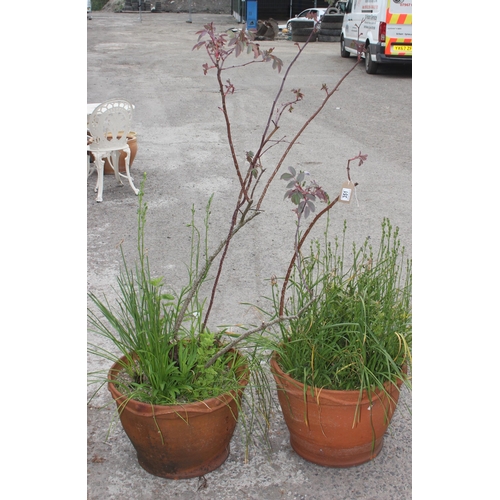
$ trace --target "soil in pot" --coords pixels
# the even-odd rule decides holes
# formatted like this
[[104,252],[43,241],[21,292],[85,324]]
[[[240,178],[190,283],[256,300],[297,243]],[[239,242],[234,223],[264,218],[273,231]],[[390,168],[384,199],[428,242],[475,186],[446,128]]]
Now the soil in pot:
[[[201,476],[216,469],[227,459],[230,449],[230,442],[237,423],[239,405],[244,388],[248,382],[248,378],[243,378],[238,393],[230,392],[219,397],[185,405],[169,406],[153,405],[125,398],[113,382],[118,376],[122,366],[117,362],[110,368],[108,388],[117,405],[122,426],[136,450],[139,464],[148,472],[154,475],[171,479],[183,479]],[[127,358],[123,357],[122,362]]]
[[393,384],[387,383],[385,387],[390,397],[382,391],[372,391],[371,402],[365,390],[360,400],[360,391],[315,390],[313,395],[310,388],[304,393],[304,385],[285,374],[279,366],[275,352],[271,361],[271,369],[277,385],[279,400],[285,421],[290,433],[290,442],[293,449],[304,459],[323,466],[336,467],[348,467],[362,464],[375,458],[382,448],[384,436],[392,418],[399,396],[399,389]]

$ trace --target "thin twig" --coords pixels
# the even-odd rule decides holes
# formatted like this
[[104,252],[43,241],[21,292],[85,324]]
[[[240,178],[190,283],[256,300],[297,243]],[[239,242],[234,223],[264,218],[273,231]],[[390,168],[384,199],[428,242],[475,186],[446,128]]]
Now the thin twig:
[[252,335],[267,329],[276,324],[286,321],[290,321],[299,318],[312,304],[318,297],[314,297],[302,308],[295,315],[287,316],[280,316],[271,321],[267,322],[263,322],[260,326],[253,329],[247,331],[242,334],[236,339],[227,344],[224,348],[219,351],[205,364],[205,368],[209,367],[220,357],[236,346],[238,343]]
[[351,69],[346,73],[342,77],[338,82],[332,91],[328,92],[322,103],[319,107],[309,118],[293,138],[277,164],[273,172],[267,182],[263,190],[260,198],[255,209],[259,210],[269,187],[274,178],[277,174],[281,167],[289,152],[305,130],[309,125],[323,109],[330,98],[335,93],[346,78],[356,67],[360,62],[358,59]]

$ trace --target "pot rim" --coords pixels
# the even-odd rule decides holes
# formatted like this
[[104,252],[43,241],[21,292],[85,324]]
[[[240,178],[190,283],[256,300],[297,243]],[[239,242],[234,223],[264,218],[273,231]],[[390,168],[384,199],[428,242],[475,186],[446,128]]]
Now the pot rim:
[[360,390],[338,390],[319,388],[309,386],[305,387],[303,383],[295,379],[283,371],[279,365],[278,361],[279,355],[277,351],[273,351],[271,359],[271,371],[276,382],[278,390],[283,390],[287,392],[298,393],[306,397],[308,403],[355,405],[367,404],[371,402],[375,399],[383,398],[393,394],[395,390],[399,393],[402,383],[401,379],[397,384],[388,381],[384,383],[385,391],[383,391],[379,388],[372,389],[369,394],[367,389],[363,389],[362,394]]
[[[245,375],[239,380],[240,386],[238,391],[233,390],[205,400],[183,404],[171,405],[156,405],[139,401],[125,395],[119,390],[114,382],[117,376],[123,369],[122,363],[129,363],[129,358],[125,355],[116,360],[108,371],[108,388],[113,398],[119,405],[121,411],[126,405],[127,411],[144,416],[170,416],[175,417],[185,415],[186,420],[188,416],[192,416],[205,413],[209,410],[213,411],[239,398],[249,381],[249,373],[248,364],[243,367],[246,371]],[[239,351],[233,350],[240,356],[244,357]]]

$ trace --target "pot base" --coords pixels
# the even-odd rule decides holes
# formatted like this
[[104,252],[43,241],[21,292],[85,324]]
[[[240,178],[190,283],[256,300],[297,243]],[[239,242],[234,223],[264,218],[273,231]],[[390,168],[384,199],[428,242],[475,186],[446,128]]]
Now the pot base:
[[227,459],[230,449],[230,441],[236,427],[242,393],[248,382],[247,368],[242,367],[242,376],[238,391],[231,391],[216,397],[197,402],[180,405],[153,405],[128,398],[120,392],[114,382],[125,364],[130,362],[124,356],[111,367],[108,378],[108,388],[116,403],[121,424],[136,451],[139,464],[144,470],[153,475],[170,479],[185,479],[202,476],[216,469]]
[[290,443],[293,449],[299,456],[312,463],[326,467],[347,468],[363,464],[372,460],[379,454],[383,446],[383,437],[376,440],[374,448],[370,445],[360,446],[348,449],[336,449],[323,444],[319,449],[317,446],[310,447],[302,440],[297,440],[290,436]]
[[228,457],[230,452],[229,445],[222,453],[200,466],[194,467],[190,469],[184,469],[180,472],[175,463],[170,464],[165,463],[160,467],[158,463],[158,457],[145,457],[138,454],[137,455],[139,465],[147,472],[156,476],[174,480],[184,479],[188,479],[202,476],[213,471],[222,465]]
[[303,384],[293,379],[281,370],[275,353],[271,360],[271,369],[277,385],[279,401],[285,422],[290,434],[290,443],[294,451],[305,460],[322,466],[344,468],[359,465],[374,459],[379,453],[383,446],[384,435],[389,425],[399,397],[399,388],[390,382],[385,385],[386,392],[375,390],[369,398],[365,390],[360,398],[360,391],[315,390],[313,396],[310,390],[305,391]]

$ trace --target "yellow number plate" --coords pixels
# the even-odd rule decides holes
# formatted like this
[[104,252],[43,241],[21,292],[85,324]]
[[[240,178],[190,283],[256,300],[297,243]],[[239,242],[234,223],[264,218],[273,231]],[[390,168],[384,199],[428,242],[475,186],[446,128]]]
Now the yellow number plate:
[[412,52],[412,46],[406,45],[393,45],[392,47],[393,51],[400,52]]

